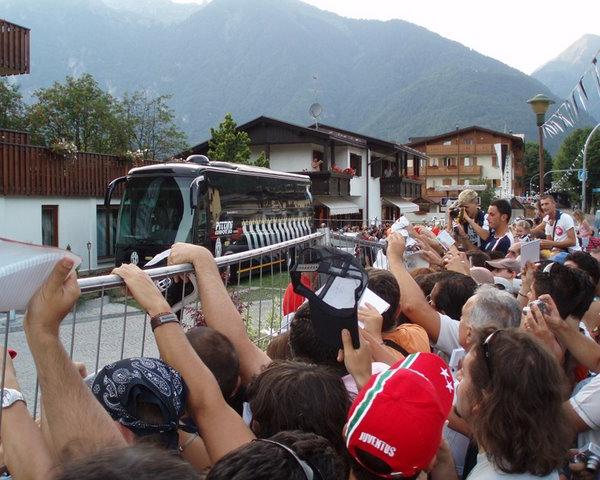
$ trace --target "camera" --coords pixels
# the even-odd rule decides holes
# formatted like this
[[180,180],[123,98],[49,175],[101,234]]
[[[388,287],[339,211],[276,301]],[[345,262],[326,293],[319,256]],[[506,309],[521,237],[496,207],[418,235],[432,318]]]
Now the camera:
[[461,209],[457,207],[453,208],[451,208],[449,214],[451,219],[455,219],[459,216]]
[[523,308],[523,312],[526,313],[530,312],[532,304],[533,305],[537,305],[543,315],[547,315],[549,312],[547,305],[542,301],[540,300],[535,300],[531,302],[527,306]]
[[584,448],[580,449],[578,453],[573,456],[573,461],[579,463],[584,463],[587,471],[591,473],[596,473],[600,466],[600,447],[594,443],[588,443]]

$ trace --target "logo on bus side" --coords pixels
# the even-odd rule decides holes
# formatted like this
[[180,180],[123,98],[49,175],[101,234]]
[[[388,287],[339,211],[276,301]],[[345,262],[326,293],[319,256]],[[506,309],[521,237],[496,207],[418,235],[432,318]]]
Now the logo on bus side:
[[131,253],[130,259],[130,263],[134,265],[137,265],[139,261],[139,256],[137,252],[135,251]]
[[219,236],[222,235],[229,235],[233,233],[233,221],[221,221],[216,223],[215,230],[215,235]]

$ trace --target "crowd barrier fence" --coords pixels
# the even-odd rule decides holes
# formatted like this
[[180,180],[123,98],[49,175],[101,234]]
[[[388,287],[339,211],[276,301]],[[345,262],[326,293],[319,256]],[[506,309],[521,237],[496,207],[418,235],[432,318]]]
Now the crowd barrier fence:
[[[83,363],[87,373],[96,372],[105,365],[123,358],[138,356],[158,357],[158,353],[146,314],[127,293],[122,280],[115,274],[78,279],[82,296],[71,313],[63,320],[60,330],[61,341],[73,361]],[[353,253],[367,266],[371,265],[382,245],[324,229],[315,233],[266,247],[216,258],[233,301],[243,316],[249,335],[261,348],[265,348],[271,338],[281,331],[283,294],[289,282],[288,263],[294,251],[308,246],[329,245]],[[18,351],[14,362],[20,386],[34,417],[39,417],[39,389],[34,362],[22,328],[24,312],[0,312],[0,335],[4,334],[1,345]],[[192,273],[194,268],[190,264],[156,268],[145,270],[158,285],[163,286],[175,277]],[[186,303],[182,294],[182,324],[188,328],[202,321],[201,305],[198,300]],[[4,368],[0,380],[0,387],[4,388],[5,374]]]

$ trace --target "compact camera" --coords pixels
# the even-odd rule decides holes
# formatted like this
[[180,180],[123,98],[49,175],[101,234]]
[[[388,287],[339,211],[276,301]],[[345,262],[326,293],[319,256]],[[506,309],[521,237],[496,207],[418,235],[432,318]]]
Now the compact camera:
[[451,219],[455,219],[460,215],[461,209],[461,208],[456,207],[454,208],[450,208],[449,214]]
[[543,301],[539,300],[534,300],[527,305],[529,306],[524,307],[523,310],[524,313],[529,313],[531,310],[531,306],[535,304],[536,305],[537,305],[541,312],[541,313],[545,315],[549,313],[548,307],[547,306]]
[[587,471],[591,473],[596,473],[600,466],[600,447],[594,443],[589,443],[576,454],[574,456],[572,460],[577,463],[584,463]]

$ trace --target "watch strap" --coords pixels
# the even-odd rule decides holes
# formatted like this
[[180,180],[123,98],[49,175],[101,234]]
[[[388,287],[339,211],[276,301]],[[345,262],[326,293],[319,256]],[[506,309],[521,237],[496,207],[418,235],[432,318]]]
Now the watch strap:
[[179,323],[179,319],[174,313],[170,312],[163,312],[151,317],[150,324],[153,331],[158,327],[164,324],[168,323],[175,322]]
[[[1,398],[0,404],[3,409],[11,406],[18,401],[22,401],[26,404],[23,394],[18,390],[9,388],[5,388],[1,390]],[[7,402],[5,405],[5,398],[7,398]]]

